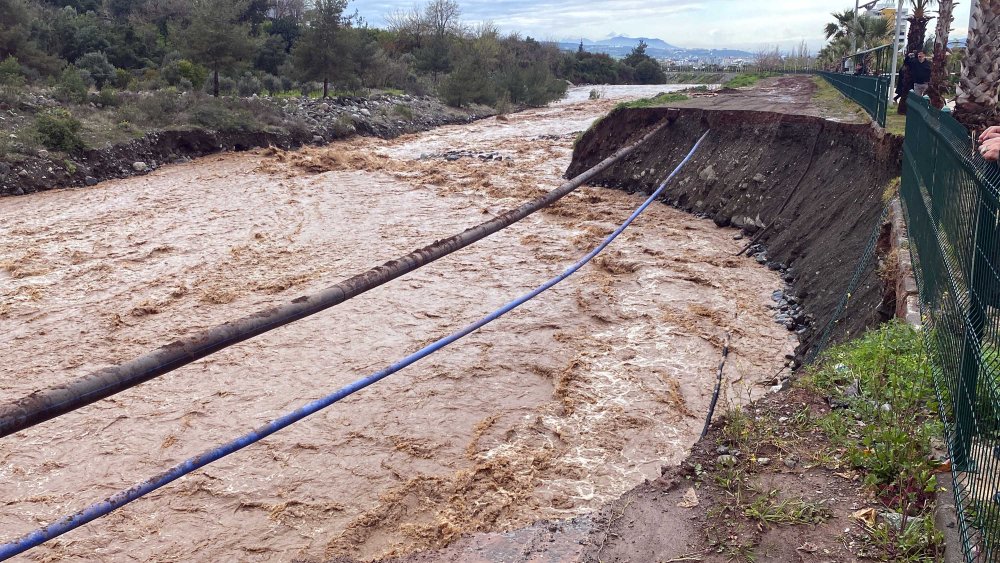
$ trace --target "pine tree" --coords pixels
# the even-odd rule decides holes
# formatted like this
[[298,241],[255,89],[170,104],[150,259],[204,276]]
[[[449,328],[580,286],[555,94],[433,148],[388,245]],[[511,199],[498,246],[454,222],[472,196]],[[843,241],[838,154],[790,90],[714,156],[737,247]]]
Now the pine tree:
[[315,0],[313,9],[307,16],[307,23],[292,52],[293,62],[296,68],[305,78],[323,80],[323,98],[329,97],[329,82],[343,77],[351,70],[350,55],[344,44],[346,38],[343,33],[346,23],[342,15],[348,0]]
[[255,43],[250,34],[250,23],[239,23],[246,10],[248,4],[246,0],[192,0],[191,24],[181,32],[180,46],[187,57],[209,68],[213,74],[213,95],[219,97],[219,71],[233,69],[238,63],[248,60],[255,52]]

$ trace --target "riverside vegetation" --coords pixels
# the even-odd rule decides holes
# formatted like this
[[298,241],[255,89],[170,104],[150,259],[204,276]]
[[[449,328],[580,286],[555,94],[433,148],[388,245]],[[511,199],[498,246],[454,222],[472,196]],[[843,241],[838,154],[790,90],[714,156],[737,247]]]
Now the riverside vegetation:
[[[841,543],[859,558],[883,561],[938,562],[943,556],[943,534],[935,528],[934,515],[939,473],[948,467],[936,458],[943,455],[942,433],[932,376],[927,364],[922,334],[895,320],[851,342],[828,350],[817,364],[795,381],[792,389],[759,406],[731,409],[714,433],[713,447],[725,453],[712,462],[689,462],[691,478],[710,486],[721,503],[708,509],[710,519],[719,520],[708,530],[709,543],[721,553],[730,553],[736,561],[751,561],[759,547],[759,527],[815,525],[840,515],[846,522],[830,527],[833,531],[856,525],[861,532],[844,533]],[[844,492],[843,502],[854,502],[852,506],[833,506],[819,498],[780,496],[759,486],[762,473],[788,471],[804,471]],[[747,520],[746,532],[732,535],[725,522]],[[762,461],[776,458],[785,463],[772,465]]]
[[[0,120],[0,161],[15,162],[42,149],[73,155],[86,149],[124,142],[164,128],[204,128],[219,131],[290,131],[302,125],[283,111],[281,101],[296,98],[354,97],[380,94],[436,97],[453,108],[484,104],[501,113],[516,107],[543,105],[564,95],[568,83],[662,83],[663,72],[641,45],[621,62],[603,54],[561,52],[557,46],[514,34],[504,35],[491,23],[470,27],[461,22],[461,7],[453,0],[432,0],[424,6],[388,15],[388,29],[375,29],[349,10],[348,0],[171,0],[0,0]],[[405,117],[406,110],[397,110],[396,117]]]

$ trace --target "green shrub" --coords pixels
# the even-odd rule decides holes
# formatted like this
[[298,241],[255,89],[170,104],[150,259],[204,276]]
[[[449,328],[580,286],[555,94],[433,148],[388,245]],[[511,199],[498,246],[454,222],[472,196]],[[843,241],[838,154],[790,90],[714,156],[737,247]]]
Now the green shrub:
[[119,90],[124,90],[128,88],[133,76],[126,69],[117,68],[115,72],[115,76],[113,80],[113,86]]
[[25,83],[25,79],[22,68],[16,57],[10,56],[0,61],[0,85],[4,85],[16,87],[23,87]]
[[259,95],[263,89],[263,86],[260,80],[250,73],[244,73],[237,82],[236,89],[238,94],[243,97],[249,97],[255,95]]
[[20,104],[23,93],[23,88],[17,85],[0,82],[0,107],[13,108],[17,108]]
[[68,110],[61,108],[54,108],[41,113],[35,118],[35,128],[43,145],[50,149],[68,152],[73,152],[83,148],[84,144],[79,134],[82,124]]
[[[219,94],[228,96],[236,94],[237,85],[236,81],[231,78],[223,76],[219,76]],[[204,86],[204,91],[211,94],[213,90],[213,85],[211,80],[208,80]]]
[[244,131],[256,129],[253,116],[244,111],[227,107],[223,100],[209,98],[198,104],[191,112],[192,123],[217,131]]
[[186,109],[181,98],[175,89],[169,88],[146,95],[141,95],[135,103],[135,107],[139,113],[139,121],[158,126],[166,126],[173,123],[177,114]]
[[88,87],[86,81],[77,68],[69,65],[63,72],[56,85],[54,94],[57,99],[64,102],[81,103],[87,101]]
[[281,92],[283,88],[282,80],[278,77],[270,74],[265,74],[261,80],[263,89],[267,91],[271,95]]
[[115,107],[121,104],[121,100],[119,94],[113,89],[109,87],[106,87],[101,89],[99,93],[91,96],[91,102],[100,107]]
[[208,69],[185,59],[173,60],[164,65],[161,74],[164,79],[169,84],[180,88],[185,80],[193,87],[188,90],[200,88],[204,86],[209,73]]
[[113,82],[117,75],[115,67],[109,63],[107,57],[102,52],[92,52],[84,55],[77,60],[76,65],[79,69],[89,72],[97,88],[101,89],[107,84]]

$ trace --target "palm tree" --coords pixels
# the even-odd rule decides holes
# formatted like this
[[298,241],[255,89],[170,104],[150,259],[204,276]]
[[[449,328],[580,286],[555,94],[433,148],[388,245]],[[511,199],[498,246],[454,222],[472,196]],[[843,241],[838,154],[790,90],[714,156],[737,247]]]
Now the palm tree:
[[995,56],[1000,48],[1000,0],[980,0],[973,2],[967,41],[966,55],[962,62],[955,117],[973,132],[995,122],[997,112],[998,88],[1000,81],[1000,69]]
[[859,48],[863,50],[870,49],[884,45],[890,41],[894,30],[893,24],[886,18],[879,16],[863,16],[858,18],[857,25],[853,27],[858,39]]
[[[913,9],[912,14],[906,19],[910,23],[907,38],[906,54],[923,50],[925,40],[927,23],[933,18],[928,15],[928,8],[933,4],[935,0],[910,0]],[[904,92],[909,92],[913,87],[913,80],[908,66],[904,66],[902,83]],[[898,114],[905,114],[907,109],[906,94],[900,100],[897,110]]]
[[834,30],[837,25],[833,23],[827,24],[826,31],[830,42],[818,53],[818,58],[826,67],[835,67],[839,66],[840,61],[852,54],[851,49],[852,37],[857,39],[857,48],[861,50],[869,49],[883,45],[891,39],[893,29],[889,21],[882,17],[860,16],[855,24],[851,10],[841,14],[832,14],[839,20],[844,19],[842,28]]
[[854,19],[854,10],[846,10],[840,13],[835,12],[831,14],[836,21],[827,23],[824,29],[824,32],[827,39],[839,39],[848,36],[850,27]]
[[932,105],[939,109],[945,106],[944,96],[948,89],[947,62],[947,45],[953,17],[954,0],[939,0],[938,19],[934,40],[932,67],[932,73],[928,92]]

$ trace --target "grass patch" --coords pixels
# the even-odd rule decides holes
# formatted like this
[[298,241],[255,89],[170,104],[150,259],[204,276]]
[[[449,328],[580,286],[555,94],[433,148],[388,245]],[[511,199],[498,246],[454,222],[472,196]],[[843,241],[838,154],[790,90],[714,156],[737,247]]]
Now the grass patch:
[[413,113],[411,108],[404,104],[395,104],[392,109],[393,113],[397,115],[406,120],[412,121],[413,117]]
[[728,81],[723,84],[723,87],[730,88],[743,88],[753,86],[762,79],[779,76],[779,73],[765,72],[763,73],[753,73],[741,74]]
[[906,117],[905,115],[901,115],[896,112],[896,105],[892,105],[887,109],[886,124],[885,129],[890,133],[900,136],[905,136]]
[[661,93],[654,97],[641,99],[629,102],[624,102],[616,106],[616,109],[630,109],[656,107],[671,103],[688,100],[688,96],[684,94],[675,92],[671,93]]
[[863,108],[842,94],[822,77],[815,76],[811,79],[817,87],[812,96],[812,101],[821,111],[823,117],[870,123],[872,119]]

